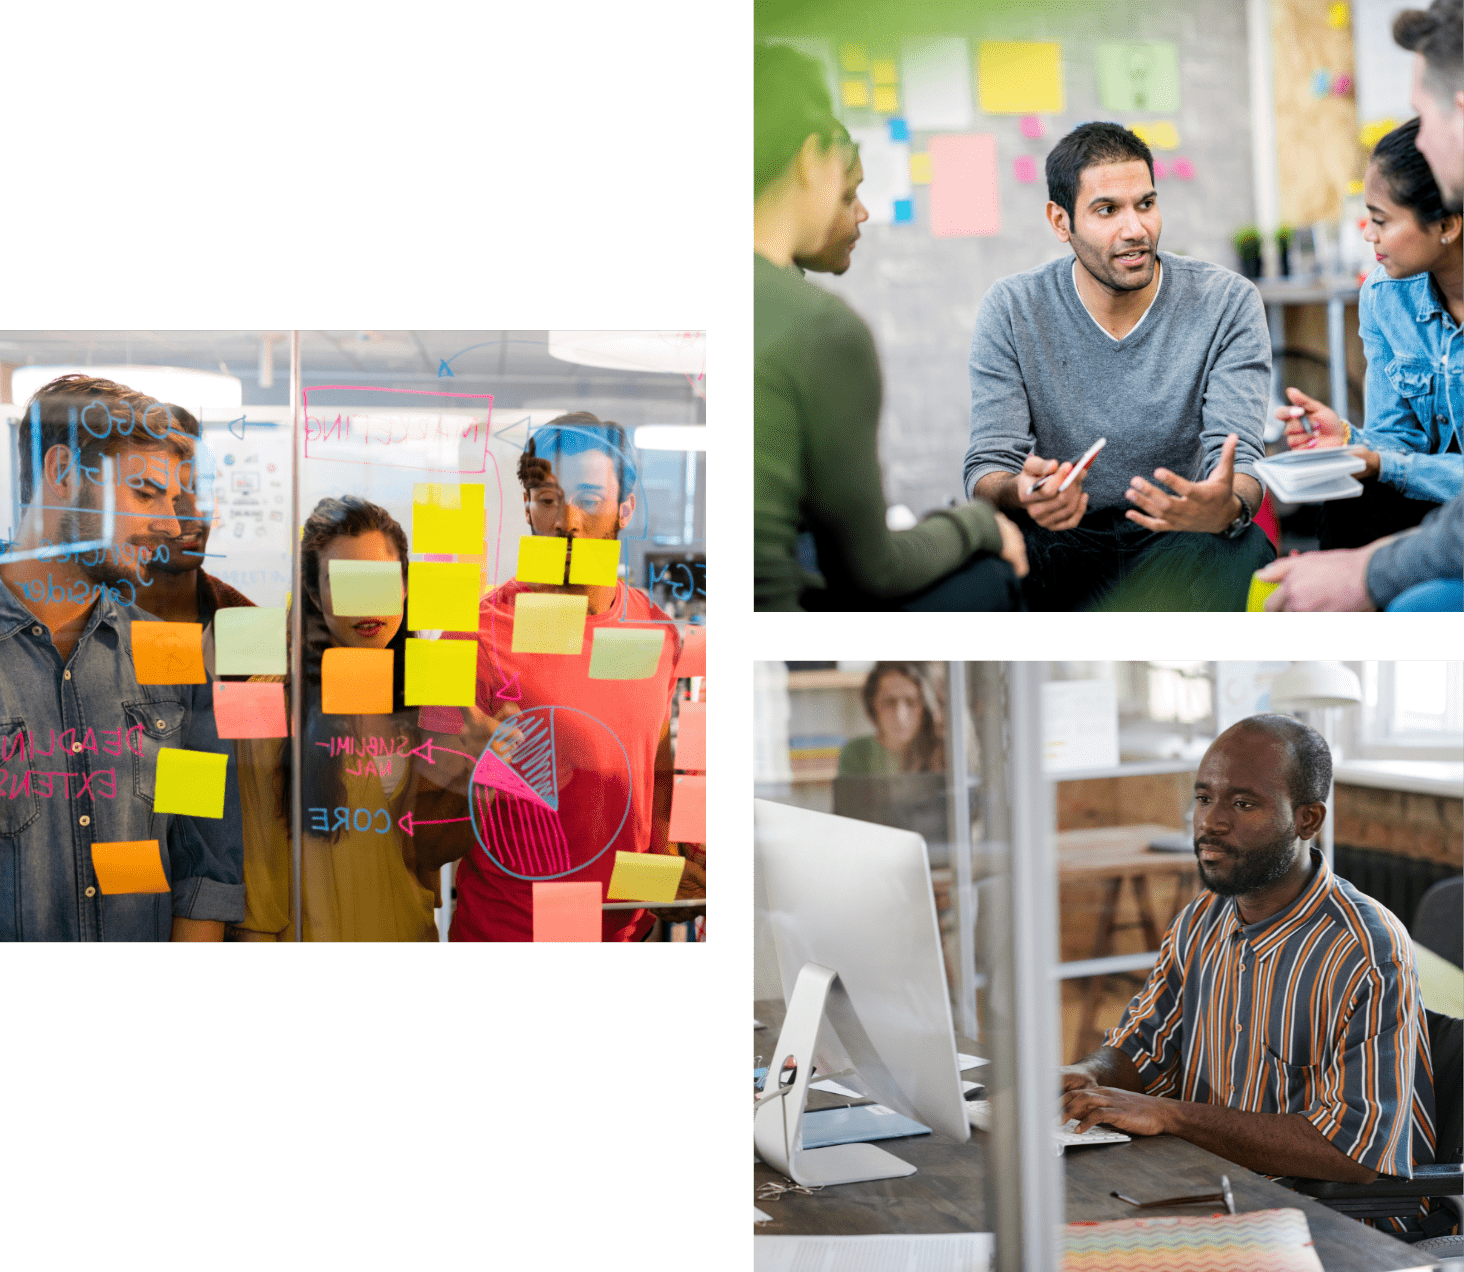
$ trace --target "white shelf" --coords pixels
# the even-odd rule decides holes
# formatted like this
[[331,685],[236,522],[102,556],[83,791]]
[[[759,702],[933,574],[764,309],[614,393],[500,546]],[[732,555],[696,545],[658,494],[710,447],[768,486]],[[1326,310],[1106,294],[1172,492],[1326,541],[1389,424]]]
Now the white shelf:
[[1334,770],[1334,783],[1363,786],[1450,797],[1464,797],[1464,763],[1447,761],[1368,760],[1347,760],[1337,764]]

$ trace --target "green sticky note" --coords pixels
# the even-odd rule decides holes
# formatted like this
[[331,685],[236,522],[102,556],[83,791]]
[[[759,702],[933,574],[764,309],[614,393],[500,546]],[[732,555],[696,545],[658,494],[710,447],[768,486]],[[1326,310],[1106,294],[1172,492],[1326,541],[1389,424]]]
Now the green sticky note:
[[479,555],[485,551],[485,486],[481,483],[445,484],[415,483],[412,512],[412,550],[417,553]]
[[361,616],[386,617],[399,614],[402,608],[402,582],[399,562],[343,560],[329,560],[328,580],[330,595],[326,600],[330,612],[337,616]]
[[665,628],[595,628],[588,677],[594,679],[643,679],[654,675],[660,662],[666,632]]
[[571,585],[599,585],[614,586],[617,581],[617,569],[619,561],[620,547],[618,540],[576,538],[572,542],[569,581]]
[[223,814],[228,756],[224,754],[165,748],[158,755],[155,780],[154,812],[222,819]]
[[1180,108],[1180,86],[1176,44],[1164,41],[1100,42],[1096,48],[1099,95],[1103,108],[1115,112],[1177,113]]
[[585,595],[521,592],[515,596],[511,651],[515,653],[540,653],[578,656],[582,650],[588,599]]
[[286,610],[282,607],[235,607],[216,611],[214,619],[215,671],[220,676],[265,674],[282,675],[287,673]]
[[558,585],[564,582],[565,559],[569,541],[565,537],[528,535],[519,539],[517,565],[515,577],[518,581]]
[[475,703],[477,640],[427,640],[410,638],[405,641],[405,665],[404,704],[409,705],[440,705],[469,706]]
[[414,630],[478,631],[480,567],[475,563],[411,562],[409,566],[407,627]]

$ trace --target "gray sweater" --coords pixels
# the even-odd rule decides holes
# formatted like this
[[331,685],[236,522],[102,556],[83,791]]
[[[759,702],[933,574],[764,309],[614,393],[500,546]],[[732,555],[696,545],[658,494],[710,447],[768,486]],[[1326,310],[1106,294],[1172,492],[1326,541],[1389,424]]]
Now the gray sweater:
[[1162,282],[1145,318],[1122,341],[1114,341],[1086,310],[1076,290],[1070,256],[997,281],[981,301],[970,354],[971,422],[964,474],[967,493],[989,472],[1018,472],[1033,447],[1042,458],[1075,462],[1099,436],[1109,439],[1084,479],[1090,510],[1131,506],[1123,494],[1135,474],[1151,481],[1156,468],[1165,467],[1190,480],[1204,479],[1217,464],[1226,434],[1238,433],[1235,472],[1256,475],[1253,463],[1264,455],[1263,430],[1270,392],[1270,339],[1260,295],[1247,279],[1220,266],[1161,252]]
[[1369,560],[1366,576],[1366,588],[1374,604],[1382,610],[1412,585],[1436,579],[1460,579],[1464,574],[1464,493],[1427,515],[1420,527],[1406,531],[1376,551]]

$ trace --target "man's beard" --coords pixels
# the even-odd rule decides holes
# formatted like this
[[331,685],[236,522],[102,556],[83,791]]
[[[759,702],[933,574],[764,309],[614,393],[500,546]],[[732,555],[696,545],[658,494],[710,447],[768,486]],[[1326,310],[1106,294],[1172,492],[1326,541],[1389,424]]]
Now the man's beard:
[[1119,291],[1135,291],[1140,290],[1152,283],[1157,267],[1157,241],[1146,245],[1150,258],[1148,275],[1141,281],[1125,279],[1112,270],[1108,263],[1112,258],[1080,237],[1075,233],[1070,234],[1074,250],[1080,261],[1090,274],[1106,286]]
[[1233,896],[1250,894],[1277,882],[1289,871],[1293,863],[1296,838],[1293,832],[1251,853],[1245,863],[1237,866],[1228,879],[1220,880],[1209,878],[1207,864],[1198,858],[1199,848],[1204,845],[1223,852],[1230,851],[1210,841],[1195,840],[1197,864],[1200,880],[1207,889],[1221,896]]
[[[76,565],[92,583],[111,585],[126,582],[135,585],[145,585],[148,581],[146,568],[140,558],[147,548],[128,543],[130,562],[123,557],[123,543],[114,538],[110,545],[76,554]],[[61,546],[94,541],[101,537],[102,514],[95,508],[84,503],[62,513],[58,527],[61,538]]]

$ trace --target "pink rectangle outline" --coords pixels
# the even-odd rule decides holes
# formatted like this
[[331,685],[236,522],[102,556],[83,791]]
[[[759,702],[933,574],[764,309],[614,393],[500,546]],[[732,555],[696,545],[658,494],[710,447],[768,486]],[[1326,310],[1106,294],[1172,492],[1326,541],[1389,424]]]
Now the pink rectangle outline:
[[[488,403],[488,418],[485,424],[484,449],[479,469],[452,468],[448,469],[424,468],[411,468],[406,471],[432,472],[487,473],[488,447],[492,424],[492,394],[470,394],[435,391],[394,389],[374,386],[344,385],[317,385],[301,388],[303,411],[308,415],[309,403],[308,399],[310,391],[347,390],[375,393],[380,392],[406,394],[421,396],[440,396],[462,399],[485,399]],[[311,456],[309,449],[309,439],[307,435],[304,439],[304,458],[309,459],[313,458],[320,462],[342,462],[366,464],[379,461],[367,459],[355,460],[336,457]]]

